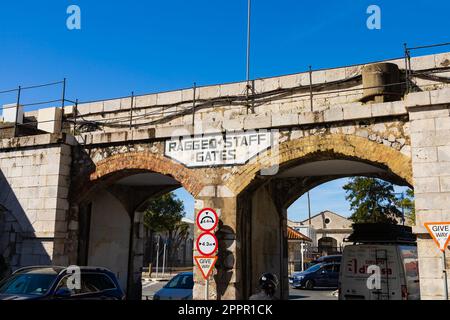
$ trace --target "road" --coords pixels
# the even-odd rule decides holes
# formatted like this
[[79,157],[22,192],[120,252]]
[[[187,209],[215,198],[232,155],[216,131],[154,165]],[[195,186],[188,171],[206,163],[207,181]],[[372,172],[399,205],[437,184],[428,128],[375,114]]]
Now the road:
[[153,298],[154,293],[163,287],[167,282],[168,281],[143,281],[142,284],[142,299],[145,300],[152,300]]
[[289,300],[337,300],[337,296],[334,296],[333,293],[336,289],[323,288],[319,288],[311,290],[299,289],[291,288],[290,286],[289,293]]
[[[337,300],[337,296],[333,296],[334,289],[323,288],[311,290],[289,288],[289,299],[292,300]],[[163,287],[168,281],[146,281],[142,283],[142,300],[152,300],[154,293]]]

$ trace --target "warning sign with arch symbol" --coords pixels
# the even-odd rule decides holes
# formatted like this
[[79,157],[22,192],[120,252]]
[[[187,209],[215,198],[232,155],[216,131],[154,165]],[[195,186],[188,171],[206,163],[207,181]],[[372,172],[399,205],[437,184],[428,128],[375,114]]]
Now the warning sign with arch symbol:
[[207,232],[212,231],[217,227],[218,221],[218,216],[215,210],[211,208],[204,208],[198,213],[197,218],[197,226],[203,231]]

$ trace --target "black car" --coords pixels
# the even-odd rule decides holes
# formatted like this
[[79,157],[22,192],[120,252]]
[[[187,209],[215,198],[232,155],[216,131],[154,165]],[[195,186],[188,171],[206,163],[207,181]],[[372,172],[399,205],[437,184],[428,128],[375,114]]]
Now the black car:
[[22,268],[16,271],[9,277],[0,282],[0,300],[55,300],[59,299],[64,300],[122,300],[126,297],[119,284],[115,275],[107,269],[99,267],[79,267],[80,274],[78,285],[73,286],[74,272],[65,267],[51,266],[34,266]]

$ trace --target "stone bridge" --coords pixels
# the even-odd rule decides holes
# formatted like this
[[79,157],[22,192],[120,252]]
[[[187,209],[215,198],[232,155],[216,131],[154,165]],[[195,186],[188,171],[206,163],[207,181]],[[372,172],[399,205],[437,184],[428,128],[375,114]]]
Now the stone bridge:
[[[2,124],[0,146],[0,252],[13,268],[34,264],[71,264],[107,266],[115,272],[131,298],[139,298],[143,257],[143,208],[147,200],[183,186],[195,199],[195,212],[204,207],[216,208],[221,217],[216,232],[219,241],[218,260],[211,284],[210,299],[246,299],[256,290],[258,275],[269,270],[280,276],[280,299],[288,296],[287,230],[287,208],[304,193],[321,184],[334,179],[358,175],[377,177],[398,184],[414,188],[417,220],[414,230],[418,237],[421,295],[423,299],[444,299],[440,255],[422,224],[427,221],[450,220],[450,112],[450,53],[412,58],[410,75],[405,73],[405,60],[399,60],[303,73],[244,82],[203,87],[102,101],[36,111],[26,112],[15,137],[8,136],[8,124]],[[203,279],[195,266],[194,299],[204,299]]]

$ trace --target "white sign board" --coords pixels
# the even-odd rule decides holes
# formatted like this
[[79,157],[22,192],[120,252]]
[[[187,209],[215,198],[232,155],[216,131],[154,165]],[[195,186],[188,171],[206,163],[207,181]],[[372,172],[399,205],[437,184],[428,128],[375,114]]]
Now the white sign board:
[[444,251],[448,245],[450,240],[450,222],[428,222],[424,224],[430,234],[437,245],[441,251]]
[[208,279],[218,258],[217,256],[212,257],[200,256],[195,256],[194,258],[197,265],[201,271],[202,274],[204,279]]
[[223,165],[235,165],[244,164],[256,155],[272,146],[272,136],[271,132],[265,131],[249,131],[247,132],[236,132],[221,134],[206,135],[197,137],[181,137],[165,141],[165,156],[173,159],[189,167],[220,166]]
[[197,239],[196,246],[197,244],[197,249],[200,253],[201,254],[205,256],[209,256],[216,252],[216,251],[218,247],[218,242],[216,237],[214,234],[207,232],[200,234],[198,238]]
[[203,231],[211,231],[215,229],[218,223],[218,216],[215,210],[211,208],[204,208],[198,213],[196,221],[197,221],[197,226]]

